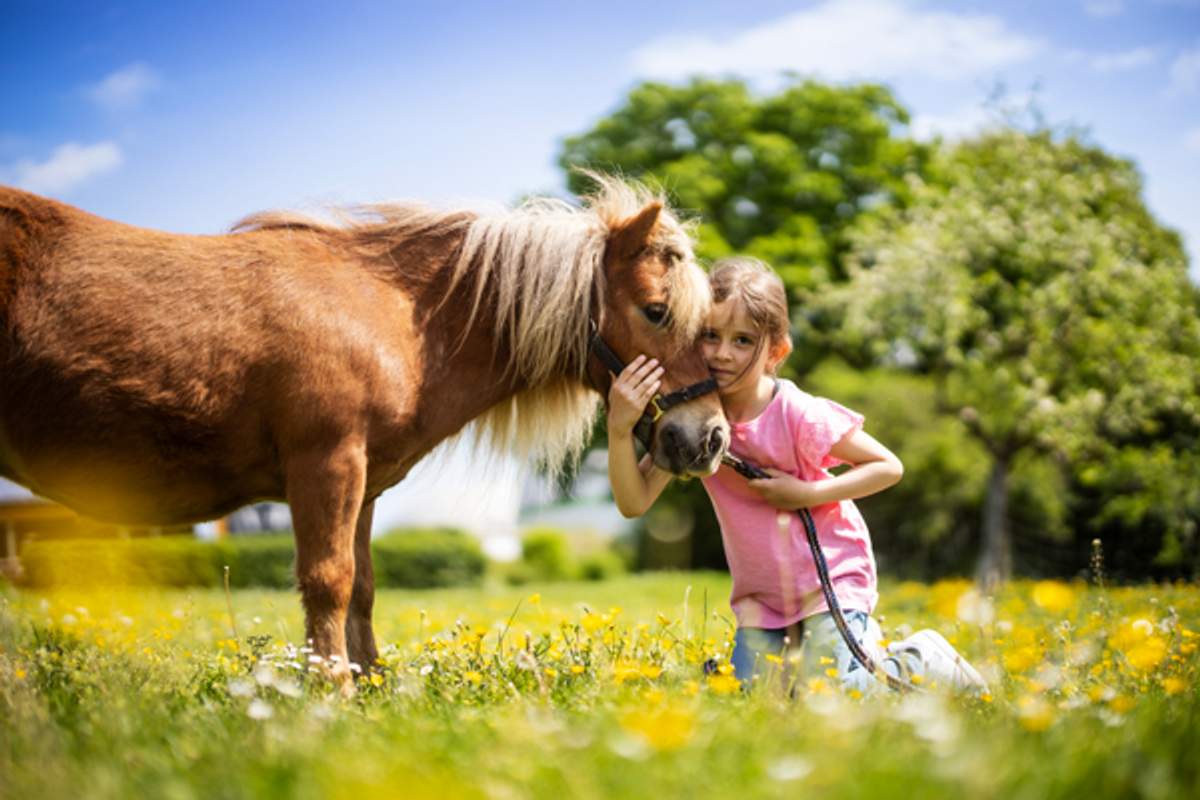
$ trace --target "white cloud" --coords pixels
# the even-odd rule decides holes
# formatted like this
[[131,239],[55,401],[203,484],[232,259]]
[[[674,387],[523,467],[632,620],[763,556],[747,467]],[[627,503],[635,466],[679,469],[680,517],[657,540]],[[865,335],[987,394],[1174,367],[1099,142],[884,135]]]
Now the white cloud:
[[82,145],[72,142],[60,145],[46,161],[40,162],[21,160],[4,169],[0,169],[0,174],[15,185],[30,191],[42,193],[64,193],[90,178],[117,168],[122,163],[123,157],[119,146],[109,140],[91,145]]
[[717,74],[734,73],[755,77],[771,77],[788,70],[810,73],[837,80],[917,75],[950,81],[968,80],[1002,67],[1027,60],[1044,47],[1041,41],[1009,29],[1001,18],[991,15],[927,10],[910,7],[899,0],[829,0],[815,7],[721,38],[699,35],[673,35],[653,40],[633,53],[633,67],[641,75],[674,79],[697,73]]
[[1172,64],[1170,70],[1170,82],[1168,90],[1171,94],[1189,94],[1195,92],[1200,86],[1200,45],[1190,50],[1183,51]]
[[1190,151],[1200,153],[1200,127],[1189,129],[1185,134],[1183,141],[1185,148]]
[[110,74],[97,83],[87,87],[86,94],[95,103],[111,111],[133,108],[139,105],[147,95],[161,86],[162,81],[158,73],[146,64],[138,62],[128,65]]
[[1157,59],[1158,53],[1155,48],[1146,46],[1118,53],[1093,55],[1089,58],[1088,62],[1093,69],[1102,73],[1107,73],[1131,70],[1151,63]]
[[1084,4],[1084,10],[1089,16],[1105,18],[1115,16],[1121,14],[1124,9],[1124,4],[1123,0],[1085,0]]
[[913,136],[922,140],[927,140],[939,135],[952,140],[966,137],[995,121],[995,116],[981,105],[975,104],[942,114],[919,113],[913,116],[910,128]]

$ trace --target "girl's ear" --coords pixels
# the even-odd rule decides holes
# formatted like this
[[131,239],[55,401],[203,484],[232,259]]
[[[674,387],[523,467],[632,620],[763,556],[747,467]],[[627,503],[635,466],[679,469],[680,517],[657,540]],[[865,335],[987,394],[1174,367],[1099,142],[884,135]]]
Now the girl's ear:
[[785,361],[792,351],[792,345],[790,339],[772,344],[768,358],[770,372],[775,373],[780,365]]

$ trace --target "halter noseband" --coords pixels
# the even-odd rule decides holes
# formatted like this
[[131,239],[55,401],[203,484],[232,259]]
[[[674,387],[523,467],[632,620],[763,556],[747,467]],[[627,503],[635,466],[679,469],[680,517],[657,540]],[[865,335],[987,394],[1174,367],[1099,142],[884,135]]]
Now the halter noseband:
[[[653,396],[646,409],[634,428],[634,434],[642,444],[648,448],[652,428],[667,411],[676,406],[717,390],[717,382],[711,377],[705,380],[685,387],[665,395],[657,393]],[[605,365],[609,370],[619,375],[627,366],[603,339],[594,320],[589,320],[590,330],[590,349]]]

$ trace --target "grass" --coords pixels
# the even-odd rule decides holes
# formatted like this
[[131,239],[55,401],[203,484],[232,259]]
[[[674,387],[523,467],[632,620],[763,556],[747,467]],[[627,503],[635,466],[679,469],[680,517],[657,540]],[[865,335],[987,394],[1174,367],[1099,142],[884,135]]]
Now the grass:
[[977,597],[965,582],[885,584],[880,614],[889,636],[926,626],[939,629],[990,678],[992,695],[974,701],[936,693],[863,699],[844,696],[820,679],[798,688],[794,700],[776,688],[743,696],[725,675],[704,676],[704,659],[727,660],[732,627],[727,576],[703,573],[632,576],[601,583],[560,583],[535,587],[383,592],[375,615],[383,662],[352,700],[343,700],[309,669],[298,598],[291,592],[239,591],[233,595],[235,638],[221,591],[0,593],[0,797],[365,797],[797,797],[921,796],[931,798],[1200,797],[1200,635],[1200,591],[1193,585],[1098,589],[1079,584],[1017,582],[993,600]]

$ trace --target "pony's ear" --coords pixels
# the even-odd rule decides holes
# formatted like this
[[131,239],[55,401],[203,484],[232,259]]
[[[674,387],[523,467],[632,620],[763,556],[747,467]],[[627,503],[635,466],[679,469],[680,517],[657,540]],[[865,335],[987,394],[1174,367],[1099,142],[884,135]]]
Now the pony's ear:
[[633,256],[641,250],[647,243],[663,207],[661,202],[655,201],[645,206],[638,214],[618,224],[610,239],[610,250],[614,256],[623,260]]

